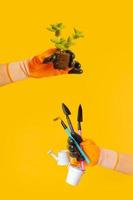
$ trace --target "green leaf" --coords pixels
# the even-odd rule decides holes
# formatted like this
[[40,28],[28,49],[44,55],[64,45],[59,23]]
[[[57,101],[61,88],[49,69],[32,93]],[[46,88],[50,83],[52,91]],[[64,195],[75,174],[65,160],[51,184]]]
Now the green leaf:
[[63,23],[57,23],[53,24],[50,24],[50,25],[47,29],[52,32],[54,32],[56,37],[59,37],[61,35],[61,31],[64,27]]
[[71,37],[70,35],[67,39],[67,43],[70,45],[72,45],[74,42],[72,35]]
[[46,29],[52,32],[54,32],[54,30],[50,27],[49,27]]
[[84,37],[83,33],[77,29],[75,27],[74,29],[74,33],[73,38],[76,39],[83,37]]
[[59,30],[58,29],[55,33],[55,36],[58,37],[61,35],[61,31]]
[[57,29],[57,25],[55,24],[51,24],[52,29],[55,30]]
[[60,43],[60,39],[56,38],[50,40],[54,43]]
[[64,27],[64,24],[62,23],[58,23],[58,27],[61,29],[65,28]]
[[77,33],[77,29],[75,27],[74,29],[75,35]]

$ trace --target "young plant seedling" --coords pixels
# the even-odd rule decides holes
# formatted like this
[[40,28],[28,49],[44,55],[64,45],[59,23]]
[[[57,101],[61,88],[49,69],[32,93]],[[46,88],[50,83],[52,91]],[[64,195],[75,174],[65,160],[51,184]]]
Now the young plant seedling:
[[65,39],[62,37],[61,36],[62,30],[63,30],[65,26],[64,27],[63,23],[57,23],[55,24],[51,24],[47,29],[52,32],[54,32],[55,36],[55,38],[51,39],[51,43],[52,41],[55,45],[55,47],[61,50],[66,50],[70,49],[70,47],[76,42],[74,41],[80,38],[84,37],[83,33],[77,29],[75,27],[74,29],[74,33],[69,36]]
[[83,72],[82,71],[80,68],[81,67],[80,63],[74,60],[75,56],[74,54],[70,49],[70,47],[74,44],[77,39],[84,37],[82,32],[74,28],[74,32],[69,36],[66,39],[61,36],[62,32],[62,31],[64,28],[65,27],[63,23],[54,23],[56,24],[52,24],[47,28],[49,31],[54,33],[54,38],[51,39],[51,42],[54,43],[55,46],[57,50],[56,51],[52,56],[45,59],[44,62],[44,63],[53,62],[55,70],[56,69],[64,69],[68,67],[72,69],[69,73],[75,73],[79,74]]

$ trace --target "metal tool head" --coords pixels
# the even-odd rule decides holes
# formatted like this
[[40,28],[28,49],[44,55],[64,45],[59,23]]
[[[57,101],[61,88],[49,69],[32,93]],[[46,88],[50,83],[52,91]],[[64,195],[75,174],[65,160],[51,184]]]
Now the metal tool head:
[[63,103],[62,104],[62,109],[64,113],[66,116],[71,115],[71,113],[67,106]]
[[78,108],[78,112],[77,119],[78,122],[83,122],[83,112],[81,104],[80,104]]

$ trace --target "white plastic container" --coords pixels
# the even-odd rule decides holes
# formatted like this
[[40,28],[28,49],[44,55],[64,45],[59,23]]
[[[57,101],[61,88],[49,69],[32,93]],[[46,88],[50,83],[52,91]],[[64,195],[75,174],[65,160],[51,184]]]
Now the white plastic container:
[[76,167],[71,165],[69,165],[68,170],[68,172],[66,180],[67,183],[73,186],[75,186],[79,183],[81,178],[83,174],[83,172],[81,168],[80,167]]

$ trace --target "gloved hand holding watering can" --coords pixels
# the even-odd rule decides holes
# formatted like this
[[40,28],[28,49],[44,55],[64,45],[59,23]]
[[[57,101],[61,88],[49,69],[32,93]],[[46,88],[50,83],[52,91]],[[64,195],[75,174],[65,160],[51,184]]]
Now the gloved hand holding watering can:
[[[67,106],[64,104],[62,104],[62,109],[66,117],[66,119],[68,123],[69,128],[68,128],[63,120],[59,117],[58,116],[55,120],[61,119],[60,120],[62,125],[65,131],[69,137],[69,149],[70,153],[67,151],[59,151],[57,156],[51,151],[47,152],[57,161],[58,165],[59,165],[63,166],[68,165],[68,174],[66,180],[67,183],[72,185],[74,186],[78,184],[85,170],[85,161],[90,164],[90,160],[82,149],[82,148],[80,145],[81,142],[83,142],[83,140],[81,136],[82,132],[81,127],[81,122],[83,121],[82,116],[82,109],[81,105],[79,106],[78,115],[77,122],[78,120],[78,134],[75,132],[69,116],[71,113]],[[71,161],[71,157],[76,157],[79,164],[77,165],[73,162],[73,158]],[[73,147],[73,151],[72,149]]]
[[[71,157],[76,159],[73,160],[72,158],[71,163],[75,166],[80,166],[83,168],[84,165],[84,167],[91,166],[99,166],[104,167],[108,169],[114,170],[125,174],[132,175],[133,175],[133,156],[132,154],[128,154],[120,153],[116,151],[108,149],[102,148],[96,145],[91,139],[83,140],[81,136],[81,122],[83,121],[81,115],[82,111],[82,107],[79,107],[78,118],[78,128],[80,131],[79,130],[77,135],[77,133],[75,133],[72,135],[74,139],[74,140],[70,137],[69,136],[68,143],[68,147],[70,154]],[[75,141],[79,144],[82,149],[89,160],[91,162],[88,162],[79,149],[75,142]]]
[[58,156],[56,158],[52,151],[48,153],[57,160],[58,165],[67,165],[68,167],[68,172],[66,180],[67,183],[74,186],[78,184],[80,181],[81,177],[82,177],[87,166],[100,166],[130,175],[133,175],[133,157],[132,153],[131,155],[120,153],[116,151],[102,148],[96,145],[93,141],[89,139],[85,140],[82,137],[82,132],[81,123],[83,120],[82,113],[82,109],[81,105],[79,106],[78,113],[77,121],[78,123],[78,129],[77,134],[71,122],[70,117],[71,112],[65,104],[62,104],[62,108],[67,120],[69,128],[67,126],[63,120],[59,117],[55,118],[57,119],[55,120],[60,119],[61,123],[62,126],[68,136],[69,136],[68,141],[68,147],[69,153],[67,150],[59,151]]
[[92,161],[89,156],[88,156],[84,150],[81,145],[83,143],[82,134],[82,130],[81,123],[83,120],[82,106],[80,105],[79,105],[77,118],[78,128],[78,133],[75,132],[74,128],[70,119],[71,112],[65,104],[62,104],[62,108],[65,115],[68,123],[69,129],[68,129],[63,121],[61,122],[69,137],[68,142],[68,148],[70,153],[70,157],[73,157],[77,159],[70,159],[70,164],[68,170],[68,174],[66,180],[67,183],[72,185],[74,186],[78,184],[81,178],[84,173],[85,169],[85,163],[86,163],[90,164]]

